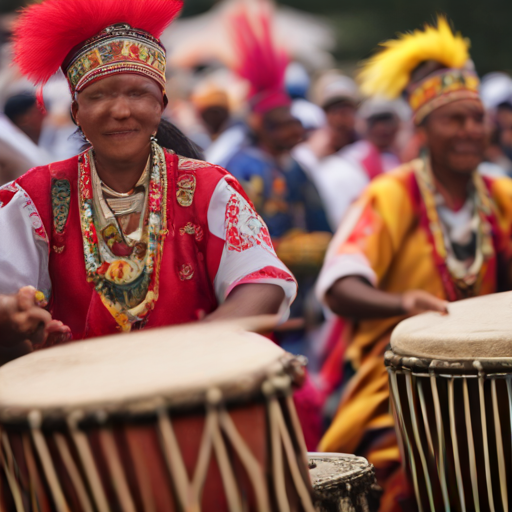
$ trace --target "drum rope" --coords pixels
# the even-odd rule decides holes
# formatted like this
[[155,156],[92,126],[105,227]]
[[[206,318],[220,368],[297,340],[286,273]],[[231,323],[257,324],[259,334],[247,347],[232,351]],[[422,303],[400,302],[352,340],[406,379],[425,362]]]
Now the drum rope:
[[226,409],[220,410],[220,420],[223,431],[225,432],[238,456],[245,468],[253,486],[257,504],[257,508],[259,512],[266,512],[270,510],[265,479],[262,469],[257,460],[247,446],[242,437],[238,432],[234,423]]
[[479,375],[479,396],[481,415],[482,434],[483,440],[485,470],[487,486],[487,491],[490,511],[495,512],[492,486],[489,451],[487,429],[484,388],[485,376],[482,372]]
[[423,419],[426,436],[430,454],[431,458],[435,461],[435,454],[433,442],[428,417],[423,387],[423,383],[421,377],[416,379],[417,386],[417,390],[419,398],[421,411]]
[[84,512],[93,512],[93,508],[87,493],[86,487],[71,454],[66,440],[63,434],[55,432],[54,439],[61,458],[67,471],[76,492],[82,508]]
[[183,510],[187,512],[199,512],[199,507],[193,508],[190,501],[190,486],[186,468],[179,449],[179,445],[174,432],[171,421],[166,411],[163,407],[158,410],[158,424],[164,455],[170,472],[173,478],[178,499]]
[[42,419],[39,411],[32,411],[29,415],[29,421],[33,440],[49,487],[52,495],[55,506],[58,512],[69,512],[70,510],[67,504],[57,476],[47,444],[43,434],[42,433],[40,427]]
[[214,424],[213,443],[217,459],[223,482],[229,509],[232,512],[238,512],[243,510],[241,499],[239,495],[235,477],[231,466],[229,460],[227,452],[219,426],[218,413],[215,409],[211,413],[215,415],[216,420]]
[[276,420],[276,410],[280,409],[275,396],[269,396],[273,391],[272,385],[268,381],[263,384],[264,391],[268,399],[268,412],[270,427],[271,447],[273,471],[273,477],[274,488],[279,512],[290,512],[289,506],[286,494],[282,448],[280,441],[280,436],[279,427]]
[[475,512],[480,512],[480,507],[477,472],[476,465],[476,457],[474,440],[471,415],[469,395],[468,387],[468,383],[465,378],[463,381],[463,391],[464,403],[465,417],[467,428],[468,447],[470,467],[470,475],[472,486],[473,499],[475,508]]
[[[21,493],[18,483],[14,474],[13,465],[13,457],[8,438],[5,432],[1,433],[3,448],[4,446],[5,456],[2,452],[2,463],[9,487],[15,504],[16,512],[25,512],[25,510]],[[5,460],[7,455],[7,461]]]
[[431,390],[433,399],[439,450],[439,456],[438,469],[440,476],[440,481],[443,499],[446,511],[448,512],[451,510],[447,486],[446,475],[446,459],[447,457],[441,410],[441,406],[439,397],[439,393],[437,385],[437,381],[435,375],[431,373],[430,378]]
[[[394,405],[395,405],[399,422],[399,427],[403,435],[407,451],[413,479],[413,485],[417,498],[420,496],[418,483],[417,472],[411,444],[405,427],[405,423],[399,398],[397,378],[395,372],[389,372],[392,390],[392,395],[394,397]],[[418,506],[419,512],[423,512],[423,507],[420,499],[418,499]]]
[[414,402],[412,380],[410,372],[405,372],[406,382],[406,387],[413,432],[422,467],[431,511],[435,512],[434,502],[430,477],[427,463],[420,437],[417,418],[416,407]]
[[[290,393],[285,399],[286,407],[291,420],[293,431],[297,440],[298,441],[301,453],[305,457],[308,451],[307,449],[303,432],[297,412],[294,404],[292,395]],[[305,458],[303,462],[307,465],[307,461]]]
[[99,430],[99,437],[101,445],[106,456],[105,457],[111,478],[114,484],[114,488],[123,512],[136,512],[136,510],[133,499],[129,490],[125,474],[121,463],[113,434],[110,428],[105,428]]
[[40,512],[40,508],[38,503],[38,499],[40,488],[40,482],[37,476],[37,469],[35,459],[32,450],[30,438],[25,432],[22,436],[23,453],[25,457],[27,469],[29,474],[29,481],[32,511],[36,512]]
[[87,437],[78,427],[78,422],[81,417],[81,413],[77,411],[68,416],[67,421],[71,436],[77,449],[79,456],[96,504],[99,512],[111,512],[108,503],[94,460],[91,450],[89,446]]
[[496,446],[498,457],[498,462],[500,485],[503,510],[509,510],[508,503],[507,483],[506,472],[501,424],[499,412],[496,385],[496,379],[491,379],[491,388],[493,409],[495,430]]
[[305,512],[315,512],[312,501],[310,492],[306,486],[299,469],[295,452],[281,409],[277,407],[276,411],[277,417],[277,422],[280,430],[281,438],[287,458],[290,471],[296,488],[301,500]]
[[450,379],[448,382],[449,408],[449,417],[450,429],[453,453],[457,486],[461,509],[462,512],[466,512],[465,496],[460,462],[460,458],[458,446],[458,442],[455,419],[454,389],[454,380]]

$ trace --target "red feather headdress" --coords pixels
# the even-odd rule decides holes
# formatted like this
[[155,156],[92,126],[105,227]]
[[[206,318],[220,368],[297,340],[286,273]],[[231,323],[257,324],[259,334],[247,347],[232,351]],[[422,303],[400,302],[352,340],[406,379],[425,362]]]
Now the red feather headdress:
[[[131,31],[128,44],[135,42],[135,46],[131,52],[123,46],[124,61],[131,60],[132,66],[140,64],[150,71],[156,58],[158,39],[163,31],[178,14],[183,4],[182,0],[46,0],[41,3],[32,5],[22,10],[14,30],[14,45],[15,61],[24,75],[36,84],[43,84],[58,71],[65,61],[69,64],[81,57],[80,50],[88,47],[90,53],[94,50],[97,54],[86,60],[80,71],[88,72],[92,68],[106,65],[111,58],[105,52],[108,42],[107,32],[101,39],[104,45],[100,48],[92,48],[88,42],[113,25],[118,24],[126,24],[136,30]],[[165,81],[165,50],[160,45],[163,56],[163,76]],[[162,61],[157,69],[152,72],[161,76]],[[148,58],[146,44],[154,51]],[[121,36],[119,30],[116,35],[118,42]],[[76,89],[70,80],[71,90]],[[118,64],[117,71],[112,72],[122,72]],[[141,49],[143,60],[139,54]]]
[[285,90],[285,73],[289,60],[284,50],[277,48],[272,35],[272,26],[270,5],[259,4],[256,15],[251,16],[247,8],[242,8],[231,18],[234,44],[238,54],[238,63],[234,70],[241,77],[245,79],[250,83],[249,102],[254,112],[263,113],[277,107],[289,105],[290,99]]

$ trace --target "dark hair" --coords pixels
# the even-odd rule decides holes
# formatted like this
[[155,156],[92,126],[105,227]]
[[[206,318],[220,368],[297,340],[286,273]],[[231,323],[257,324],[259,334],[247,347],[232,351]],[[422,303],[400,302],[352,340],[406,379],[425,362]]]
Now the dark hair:
[[[191,140],[180,130],[173,124],[166,119],[162,118],[160,122],[156,136],[158,144],[164,148],[172,150],[179,155],[189,158],[200,160],[204,160],[204,157],[201,148]],[[90,144],[85,137],[80,127],[76,132],[72,135],[79,138],[82,143],[81,151],[84,151],[90,147]]]
[[200,160],[204,160],[202,149],[185,135],[182,131],[169,121],[163,118],[162,118],[160,122],[156,136],[159,145],[165,148],[172,150],[179,155],[186,157]]
[[23,115],[31,108],[36,104],[36,97],[33,93],[27,92],[23,92],[9,97],[5,103],[4,109],[4,113],[13,123],[17,117]]

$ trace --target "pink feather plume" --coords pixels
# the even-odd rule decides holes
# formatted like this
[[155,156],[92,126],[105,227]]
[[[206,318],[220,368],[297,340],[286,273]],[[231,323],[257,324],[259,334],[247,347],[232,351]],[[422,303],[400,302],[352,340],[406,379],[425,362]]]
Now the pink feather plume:
[[272,35],[270,6],[259,4],[258,14],[251,16],[247,8],[239,10],[232,18],[234,44],[238,54],[238,64],[235,68],[235,72],[250,83],[250,88],[249,98],[266,91],[275,91],[284,89],[285,72],[289,61],[285,51],[276,47]]
[[127,23],[134,28],[143,30],[158,38],[164,30],[180,12],[183,4],[182,0],[46,0],[41,3],[32,5],[22,10],[14,31],[14,46],[15,60],[23,74],[35,83],[44,84],[59,68],[70,51],[76,46],[97,34],[108,26],[118,23]]

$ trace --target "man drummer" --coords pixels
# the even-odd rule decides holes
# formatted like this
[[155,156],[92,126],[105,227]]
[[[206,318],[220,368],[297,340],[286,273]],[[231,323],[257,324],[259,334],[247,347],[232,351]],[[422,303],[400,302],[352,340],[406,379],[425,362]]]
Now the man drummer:
[[[206,319],[212,320],[279,312],[285,313],[296,292],[296,280],[276,256],[266,227],[236,180],[223,169],[196,159],[193,145],[173,125],[161,119],[167,100],[165,89],[165,51],[158,38],[182,7],[181,0],[145,2],[142,10],[140,0],[124,0],[118,2],[47,0],[26,9],[20,16],[14,39],[15,59],[23,74],[37,84],[44,84],[60,67],[66,76],[73,96],[72,115],[89,148],[77,157],[31,170],[22,177],[0,189],[0,324],[4,345],[15,347],[19,354],[31,349],[31,342],[42,342],[45,347],[70,336],[75,340],[101,335]],[[46,311],[39,307],[48,301]]]
[[337,451],[365,456],[376,468],[377,476],[385,491],[380,510],[400,510],[397,502],[404,498],[405,488],[399,471],[400,457],[388,404],[389,392],[383,357],[392,330],[403,317],[427,311],[447,312],[447,302],[510,288],[512,205],[512,182],[507,178],[493,180],[480,176],[476,170],[483,158],[486,139],[483,107],[478,94],[478,79],[471,65],[467,40],[453,34],[446,19],[440,17],[436,27],[427,26],[423,29],[383,44],[383,49],[367,62],[362,72],[362,88],[366,94],[385,95],[392,99],[405,91],[414,114],[414,120],[425,147],[422,157],[376,179],[349,211],[330,247],[318,282],[317,291],[322,301],[335,313],[350,320],[351,333],[345,359],[355,374],[345,389],[336,416],[320,444],[321,451]]

